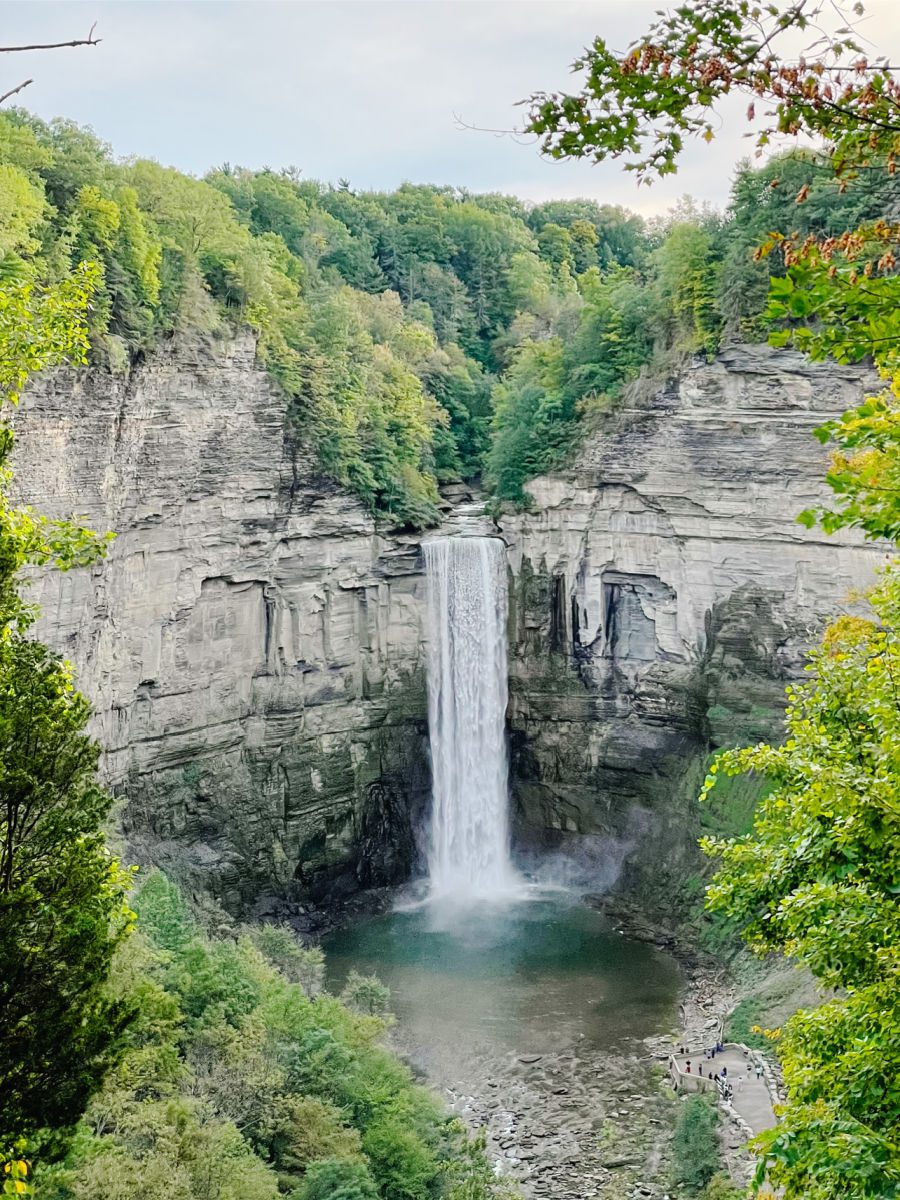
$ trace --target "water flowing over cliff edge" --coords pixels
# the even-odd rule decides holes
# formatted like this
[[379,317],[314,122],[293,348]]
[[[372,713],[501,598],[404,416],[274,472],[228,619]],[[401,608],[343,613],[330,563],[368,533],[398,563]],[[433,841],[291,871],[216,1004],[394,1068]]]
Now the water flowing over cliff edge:
[[[424,664],[426,595],[420,537],[380,531],[358,503],[319,475],[312,457],[290,431],[284,399],[257,365],[250,334],[228,343],[172,342],[124,376],[64,372],[36,381],[17,412],[17,486],[22,499],[51,514],[81,513],[94,527],[118,531],[106,563],[91,570],[39,576],[32,592],[45,611],[37,632],[76,663],[80,684],[95,704],[94,731],[104,744],[106,777],[124,796],[123,823],[136,852],[213,891],[232,909],[403,881],[421,860],[423,819],[430,787]],[[533,482],[534,510],[501,517],[498,531],[508,544],[511,772],[517,844],[560,851],[595,891],[613,883],[663,890],[692,854],[689,797],[710,747],[771,733],[784,687],[821,622],[870,578],[884,551],[847,533],[831,538],[798,527],[793,515],[821,495],[825,450],[809,435],[814,426],[859,400],[865,377],[855,369],[810,365],[793,353],[743,346],[689,369],[662,390],[624,405],[587,444],[570,470]]]
[[507,575],[504,544],[498,538],[466,537],[427,538],[423,543],[428,599],[428,706],[432,777],[432,801],[428,824],[428,874],[432,897],[460,896],[468,901],[508,896],[516,887],[516,876],[510,859],[508,765],[506,747],[507,673],[506,636],[507,614]]

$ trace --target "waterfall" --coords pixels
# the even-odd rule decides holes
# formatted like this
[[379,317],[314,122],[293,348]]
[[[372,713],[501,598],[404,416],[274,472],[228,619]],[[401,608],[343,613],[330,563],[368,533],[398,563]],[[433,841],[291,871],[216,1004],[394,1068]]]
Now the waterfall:
[[508,771],[505,735],[507,695],[506,640],[507,587],[505,545],[496,538],[459,536],[424,542],[428,596],[428,700],[433,793],[428,859],[432,895],[463,899],[508,893],[515,888],[516,874],[510,862],[508,823]]

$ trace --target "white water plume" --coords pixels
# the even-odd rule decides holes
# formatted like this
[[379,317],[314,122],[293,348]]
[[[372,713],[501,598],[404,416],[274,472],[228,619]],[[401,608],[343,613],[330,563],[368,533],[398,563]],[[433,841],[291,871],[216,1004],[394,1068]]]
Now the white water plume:
[[523,886],[510,861],[508,817],[508,769],[505,733],[507,697],[506,633],[507,595],[505,546],[498,538],[464,536],[434,539],[423,544],[427,575],[429,628],[428,673],[429,726],[433,781],[433,801],[428,852],[431,896],[464,903],[472,899],[501,898],[515,893]]

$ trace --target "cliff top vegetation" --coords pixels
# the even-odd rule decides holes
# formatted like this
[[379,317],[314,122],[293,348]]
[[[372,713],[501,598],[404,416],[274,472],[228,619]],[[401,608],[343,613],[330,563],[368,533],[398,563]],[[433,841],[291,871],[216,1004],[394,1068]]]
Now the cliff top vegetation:
[[[840,187],[813,153],[799,153],[736,173],[729,210],[723,215],[686,201],[665,219],[652,221],[591,199],[527,205],[510,196],[406,184],[391,193],[366,193],[304,179],[298,170],[254,172],[226,165],[200,180],[144,159],[119,161],[94,133],[61,119],[47,124],[18,109],[0,114],[0,272],[3,278],[55,284],[83,260],[98,264],[101,275],[88,322],[93,359],[113,371],[125,370],[160,341],[189,330],[216,337],[243,323],[257,330],[260,360],[288,394],[295,428],[326,473],[355,492],[377,517],[395,525],[425,526],[436,519],[439,484],[479,476],[497,499],[525,503],[528,479],[562,462],[596,415],[605,412],[627,381],[649,366],[663,372],[685,354],[710,353],[728,337],[760,337],[770,274],[785,270],[777,260],[754,260],[754,250],[770,233],[830,235],[852,223],[881,216],[897,201],[893,176]],[[793,201],[801,188],[809,194],[801,209]]]

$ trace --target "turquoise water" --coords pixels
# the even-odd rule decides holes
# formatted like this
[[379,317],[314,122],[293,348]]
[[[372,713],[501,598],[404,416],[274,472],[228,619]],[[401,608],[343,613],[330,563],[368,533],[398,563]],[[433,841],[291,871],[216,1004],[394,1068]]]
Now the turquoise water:
[[557,1052],[578,1045],[583,1049],[619,1047],[624,1040],[669,1031],[676,1022],[680,974],[675,961],[652,947],[617,935],[598,913],[572,901],[543,899],[466,911],[425,907],[376,917],[334,933],[325,943],[331,990],[339,990],[350,968],[377,975],[392,991],[392,1005],[402,1033],[422,1059],[452,1057],[455,1046],[537,1053]]

